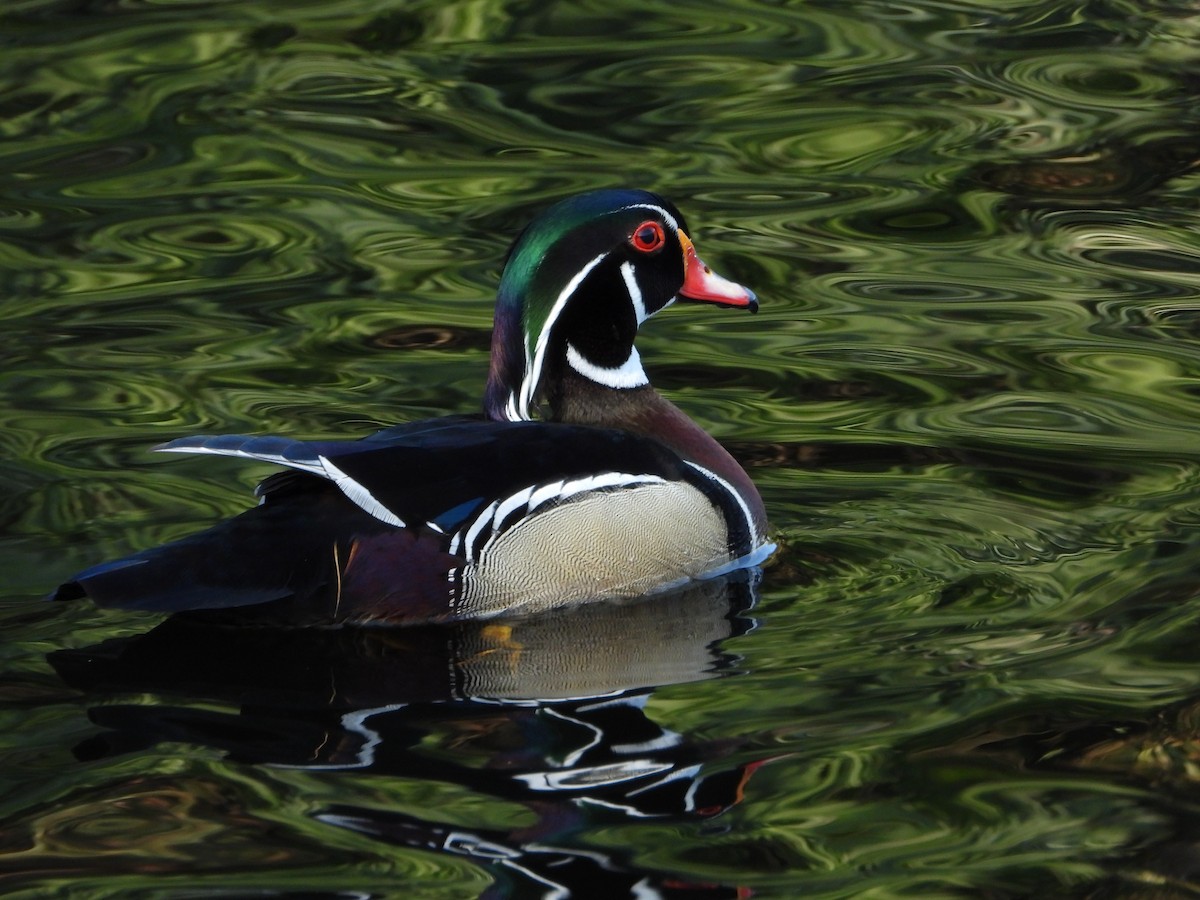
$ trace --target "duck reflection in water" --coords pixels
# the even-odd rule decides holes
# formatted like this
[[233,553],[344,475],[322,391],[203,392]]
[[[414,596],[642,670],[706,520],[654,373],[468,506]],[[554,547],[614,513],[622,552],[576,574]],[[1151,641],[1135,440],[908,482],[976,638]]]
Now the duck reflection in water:
[[[711,818],[739,802],[746,782],[763,759],[748,759],[737,739],[699,740],[657,725],[645,711],[655,687],[735,674],[737,658],[720,648],[720,642],[749,630],[758,574],[751,569],[630,603],[599,603],[529,618],[410,629],[282,629],[218,627],[175,616],[142,637],[111,640],[90,648],[52,652],[48,658],[64,681],[93,695],[135,691],[205,702],[205,708],[187,705],[95,705],[88,715],[104,731],[75,748],[78,757],[91,759],[140,750],[165,741],[218,747],[231,758],[248,763],[357,772],[452,783],[482,795],[522,804],[536,815],[535,824],[505,829],[462,829],[440,822],[435,811],[420,817],[347,802],[318,811],[316,819],[394,844],[467,857],[487,867],[498,879],[489,896],[588,896],[739,897],[737,886],[691,883],[638,868],[625,852],[585,849],[571,838],[587,828],[645,818],[687,820]],[[212,711],[213,699],[237,706],[236,712]]]

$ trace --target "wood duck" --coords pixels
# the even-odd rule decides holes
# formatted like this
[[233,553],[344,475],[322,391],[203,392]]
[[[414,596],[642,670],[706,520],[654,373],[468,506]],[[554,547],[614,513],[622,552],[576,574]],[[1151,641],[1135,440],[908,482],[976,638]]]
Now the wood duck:
[[750,478],[722,446],[651,387],[633,342],[640,323],[678,299],[757,311],[755,294],[715,273],[699,259],[679,210],[660,196],[640,190],[604,190],[570,197],[545,210],[517,237],[499,283],[483,416],[452,416],[397,425],[355,442],[310,442],[238,435],[185,437],[159,446],[158,451],[239,456],[289,467],[258,485],[259,506],[197,535],[86,570],[56,590],[55,600],[89,596],[101,606],[180,612],[275,624],[415,624],[528,613],[600,599],[637,596],[761,563],[771,554],[763,503]]

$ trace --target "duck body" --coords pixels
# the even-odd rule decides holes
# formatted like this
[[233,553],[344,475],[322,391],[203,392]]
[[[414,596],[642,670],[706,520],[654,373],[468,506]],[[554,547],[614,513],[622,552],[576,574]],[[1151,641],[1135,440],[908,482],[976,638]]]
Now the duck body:
[[675,208],[658,196],[640,191],[601,191],[565,200],[534,221],[514,244],[501,282],[483,415],[453,416],[398,425],[354,442],[309,442],[236,435],[181,438],[157,450],[235,456],[276,463],[288,468],[259,484],[260,505],[194,536],[83,571],[56,591],[56,600],[88,595],[99,605],[183,613],[231,623],[308,625],[429,623],[529,613],[596,600],[639,596],[759,563],[770,554],[764,506],[750,479],[724,448],[649,385],[632,342],[640,321],[677,299],[756,309],[753,293],[718,276],[699,260]]

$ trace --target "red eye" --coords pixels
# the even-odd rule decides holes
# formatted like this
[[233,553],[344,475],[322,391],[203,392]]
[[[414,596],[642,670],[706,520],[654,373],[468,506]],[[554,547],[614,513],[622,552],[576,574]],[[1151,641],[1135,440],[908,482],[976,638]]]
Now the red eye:
[[665,236],[662,226],[656,221],[651,220],[643,223],[636,228],[631,236],[630,241],[634,248],[643,253],[649,253],[657,250],[662,247],[665,241]]

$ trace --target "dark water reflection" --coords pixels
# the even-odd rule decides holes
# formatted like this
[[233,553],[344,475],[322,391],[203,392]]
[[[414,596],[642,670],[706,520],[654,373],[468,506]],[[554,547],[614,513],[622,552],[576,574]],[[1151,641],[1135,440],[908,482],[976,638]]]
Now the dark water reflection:
[[[720,641],[748,631],[758,575],[745,572],[635,604],[599,604],[540,618],[412,629],[272,630],[206,627],[175,618],[139,637],[112,639],[93,647],[54,651],[48,660],[66,683],[86,693],[89,719],[104,731],[74,746],[75,758],[88,762],[172,743],[213,748],[239,763],[441,782],[522,807],[527,812],[509,827],[448,827],[433,809],[425,816],[346,801],[310,809],[312,819],[406,848],[462,856],[487,867],[515,890],[590,896],[620,896],[653,889],[665,897],[736,897],[736,885],[690,883],[642,869],[627,851],[591,852],[570,843],[585,828],[633,819],[702,820],[721,814],[742,800],[746,782],[764,759],[745,760],[743,742],[676,733],[655,722],[644,707],[655,687],[730,674],[737,658],[720,651]],[[150,691],[158,698],[154,704],[120,702],[121,697]]]
[[[1185,0],[991,3],[939,0],[725,4],[719,11],[663,4],[365,3],[360,0],[199,4],[122,0],[23,0],[0,9],[0,630],[0,890],[12,896],[150,896],[264,892],[441,898],[545,895],[561,868],[618,897],[636,876],[657,889],[779,897],[1187,897],[1198,891],[1197,742],[1200,627],[1200,277],[1198,20]],[[647,325],[639,345],[652,379],[752,468],[783,548],[764,574],[750,632],[717,603],[591,629],[624,640],[565,660],[516,650],[503,632],[413,636],[187,635],[155,618],[37,600],[84,566],[176,539],[242,510],[264,469],[149,457],[145,449],[178,435],[224,431],[350,439],[395,422],[478,409],[499,259],[529,214],[569,192],[616,184],[653,187],[680,204],[710,260],[760,294],[762,313],[736,321],[673,309]],[[517,776],[557,770],[595,734],[624,734],[578,755],[578,770],[648,759],[646,801],[697,785],[693,804],[637,815],[626,784],[539,792]],[[520,662],[540,658],[538,690],[520,687]],[[635,654],[649,636],[673,653]]]

